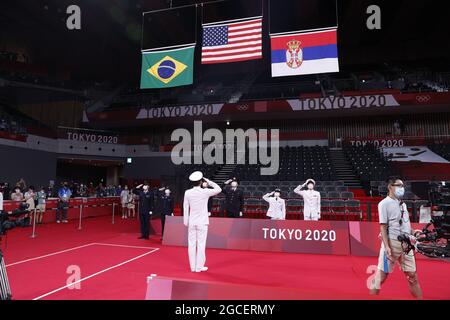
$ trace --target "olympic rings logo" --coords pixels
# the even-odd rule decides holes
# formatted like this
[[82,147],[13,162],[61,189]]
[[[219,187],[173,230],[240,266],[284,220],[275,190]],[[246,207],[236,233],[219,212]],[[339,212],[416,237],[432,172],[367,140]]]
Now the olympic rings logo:
[[426,103],[430,101],[431,99],[430,95],[420,95],[416,96],[416,101],[422,103]]
[[239,105],[236,107],[238,111],[247,111],[249,108],[249,106],[245,104],[241,105]]

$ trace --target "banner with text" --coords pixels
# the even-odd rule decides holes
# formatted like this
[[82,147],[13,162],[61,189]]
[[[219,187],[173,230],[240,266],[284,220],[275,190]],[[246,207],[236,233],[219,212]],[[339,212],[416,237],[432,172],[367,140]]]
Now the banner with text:
[[444,105],[450,103],[450,92],[410,93],[389,92],[365,93],[345,92],[342,96],[319,97],[321,95],[305,95],[297,99],[254,101],[244,101],[237,103],[225,103],[178,105],[142,105],[133,109],[125,110],[117,110],[89,113],[85,122],[113,122],[124,123],[124,121],[171,119],[207,119],[216,116],[225,116],[231,114],[236,116],[249,114],[260,115],[271,113],[326,112],[390,108],[399,108],[413,106],[419,106]]
[[[292,220],[278,221],[258,219],[243,219],[211,218],[209,228],[207,243],[208,248],[232,249],[258,251],[327,254],[350,255],[348,222],[342,221],[304,221]],[[167,217],[163,243],[165,245],[187,246],[187,229],[184,225],[182,217]]]

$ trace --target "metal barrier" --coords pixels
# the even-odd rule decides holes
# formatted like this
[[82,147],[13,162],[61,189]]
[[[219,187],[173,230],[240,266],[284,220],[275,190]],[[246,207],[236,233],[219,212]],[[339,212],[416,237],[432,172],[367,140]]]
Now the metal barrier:
[[[119,205],[119,197],[110,197],[108,198],[72,198],[69,203],[68,209],[68,220],[73,220],[78,219],[78,230],[83,229],[83,220],[90,215],[86,215],[87,208],[108,207],[112,207],[112,224],[115,224],[115,216],[116,206]],[[46,203],[46,209],[43,213],[44,222],[51,222],[50,217],[45,213],[58,210],[58,199],[48,199]],[[38,209],[36,208],[29,212],[32,222],[32,232],[30,237],[35,239],[38,235]],[[21,202],[9,201],[4,201],[4,210],[8,212],[12,212],[18,207]],[[94,216],[107,215],[111,213],[100,211],[100,213],[91,214]],[[76,215],[74,209],[78,209]]]

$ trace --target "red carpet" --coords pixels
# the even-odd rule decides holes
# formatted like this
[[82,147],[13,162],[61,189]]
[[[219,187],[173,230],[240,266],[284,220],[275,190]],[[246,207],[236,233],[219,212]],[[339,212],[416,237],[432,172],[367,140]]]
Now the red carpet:
[[[160,236],[155,236],[151,241],[137,240],[138,221],[117,220],[113,226],[108,216],[86,220],[80,232],[75,221],[65,225],[45,225],[37,229],[38,235],[36,239],[30,239],[31,229],[15,229],[9,233],[8,247],[3,246],[14,299],[32,299],[40,297],[46,299],[144,299],[146,290],[146,277],[152,274],[179,278],[231,283],[239,285],[269,286],[280,289],[291,288],[299,292],[301,299],[411,299],[403,274],[398,269],[391,275],[378,298],[371,297],[367,292],[366,281],[371,274],[366,272],[368,266],[376,263],[376,258],[324,255],[269,253],[211,249],[207,251],[207,264],[211,269],[206,273],[191,273],[188,266],[187,249],[179,247],[163,247],[160,243]],[[439,261],[417,260],[420,279],[425,299],[450,299],[450,263]],[[68,277],[67,266],[79,266],[81,274],[81,290],[71,290],[64,288]],[[82,247],[33,260],[21,262],[26,259],[33,258],[80,246]],[[144,247],[140,248],[116,246],[110,244]],[[278,297],[275,289],[273,299]]]

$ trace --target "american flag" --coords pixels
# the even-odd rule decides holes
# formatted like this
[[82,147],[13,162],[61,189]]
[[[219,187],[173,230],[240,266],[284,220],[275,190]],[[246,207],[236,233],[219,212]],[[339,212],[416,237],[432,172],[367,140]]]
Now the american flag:
[[218,23],[203,25],[202,64],[209,64],[231,62],[258,59],[262,58],[262,16],[248,21],[233,21],[225,23]]

